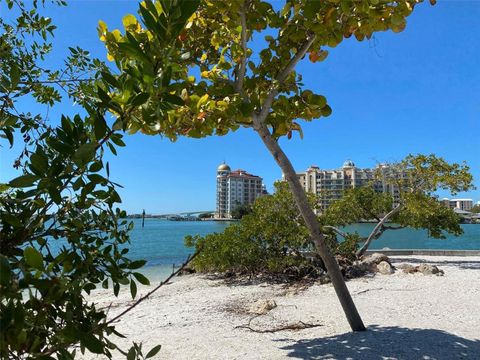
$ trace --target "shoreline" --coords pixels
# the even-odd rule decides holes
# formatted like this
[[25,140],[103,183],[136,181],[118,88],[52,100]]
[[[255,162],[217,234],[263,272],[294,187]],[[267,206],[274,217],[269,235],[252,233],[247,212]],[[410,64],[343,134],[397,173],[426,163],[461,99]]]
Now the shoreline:
[[[143,348],[148,349],[158,344],[163,344],[158,358],[179,359],[282,359],[286,358],[359,359],[387,358],[392,359],[453,359],[458,358],[473,359],[480,354],[480,312],[478,307],[480,296],[480,256],[391,256],[393,264],[409,263],[415,265],[426,263],[436,265],[445,272],[445,276],[429,276],[421,274],[406,274],[399,270],[391,275],[374,275],[351,280],[346,283],[369,331],[352,334],[331,285],[315,285],[308,287],[261,283],[246,285],[226,285],[222,280],[210,280],[204,275],[188,275],[176,278],[116,323],[117,328],[127,339],[114,338],[125,349],[133,341],[144,343]],[[117,314],[132,302],[127,290],[121,292],[118,299],[106,290],[98,290],[89,298],[101,306],[111,304],[110,316]],[[296,322],[318,323],[322,326],[296,331],[281,331],[273,333],[257,333],[237,327],[248,323],[256,329],[267,329]],[[257,300],[274,300],[277,306],[266,314],[253,319],[252,306]],[[155,285],[152,281],[152,286],[139,288],[139,297]],[[101,359],[102,357],[86,353],[85,359]],[[114,359],[124,358],[117,354]]]

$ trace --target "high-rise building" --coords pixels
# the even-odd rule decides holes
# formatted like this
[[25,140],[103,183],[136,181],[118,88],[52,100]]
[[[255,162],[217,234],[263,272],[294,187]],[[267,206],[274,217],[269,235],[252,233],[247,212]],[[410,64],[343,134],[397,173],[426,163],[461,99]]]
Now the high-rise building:
[[398,188],[388,183],[384,178],[389,175],[390,166],[382,164],[373,169],[367,168],[365,169],[357,168],[352,160],[346,160],[341,168],[332,170],[322,170],[317,166],[311,166],[304,172],[296,173],[305,191],[316,194],[319,198],[321,210],[325,210],[332,202],[341,198],[345,190],[369,184],[373,186],[376,191],[391,194],[395,203],[399,196]]
[[227,164],[223,163],[217,168],[217,182],[216,205],[216,209],[215,218],[232,218],[232,210],[241,205],[251,205],[260,196],[265,193],[265,188],[262,183],[262,178],[258,176],[250,174],[244,170],[237,170],[231,171],[231,168]]

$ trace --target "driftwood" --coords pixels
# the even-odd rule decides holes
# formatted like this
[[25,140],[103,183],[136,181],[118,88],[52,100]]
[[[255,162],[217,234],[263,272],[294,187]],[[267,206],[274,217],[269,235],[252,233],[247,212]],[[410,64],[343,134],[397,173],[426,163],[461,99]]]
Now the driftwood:
[[323,324],[315,324],[307,323],[300,321],[290,324],[280,326],[269,329],[258,329],[252,328],[251,323],[253,320],[265,314],[260,314],[250,318],[249,322],[245,325],[240,325],[233,328],[238,329],[246,329],[256,333],[273,333],[281,331],[290,330],[301,330],[310,328],[323,326]]

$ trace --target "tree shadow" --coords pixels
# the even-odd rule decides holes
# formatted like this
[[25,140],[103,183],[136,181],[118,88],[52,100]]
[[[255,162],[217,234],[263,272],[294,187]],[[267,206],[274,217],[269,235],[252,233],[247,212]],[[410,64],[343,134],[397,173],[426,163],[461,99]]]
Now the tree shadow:
[[405,259],[390,257],[391,261],[396,265],[400,263],[407,263],[418,264],[425,263],[438,266],[446,265],[449,266],[455,266],[461,269],[480,270],[480,261],[456,260],[446,260],[436,261],[421,259],[417,259],[413,258]]
[[[282,347],[281,349],[288,351],[287,357],[302,359],[372,360],[381,359],[400,359],[404,360],[425,359],[433,360],[480,359],[480,340],[469,340],[444,331],[432,329],[414,329],[398,327],[383,327],[372,325],[365,332],[347,333],[331,337],[297,341],[293,344]],[[287,339],[281,339],[277,341],[290,341]]]

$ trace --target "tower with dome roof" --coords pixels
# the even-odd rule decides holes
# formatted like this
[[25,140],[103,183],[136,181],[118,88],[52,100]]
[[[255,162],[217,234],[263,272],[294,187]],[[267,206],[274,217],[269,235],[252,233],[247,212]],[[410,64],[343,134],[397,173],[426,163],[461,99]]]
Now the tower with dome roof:
[[232,171],[229,165],[224,162],[217,167],[216,178],[217,182],[216,201],[216,207],[215,218],[220,219],[227,219],[232,218],[232,213],[235,208],[241,205],[251,205],[257,198],[263,194],[263,189],[262,178],[240,169]]

